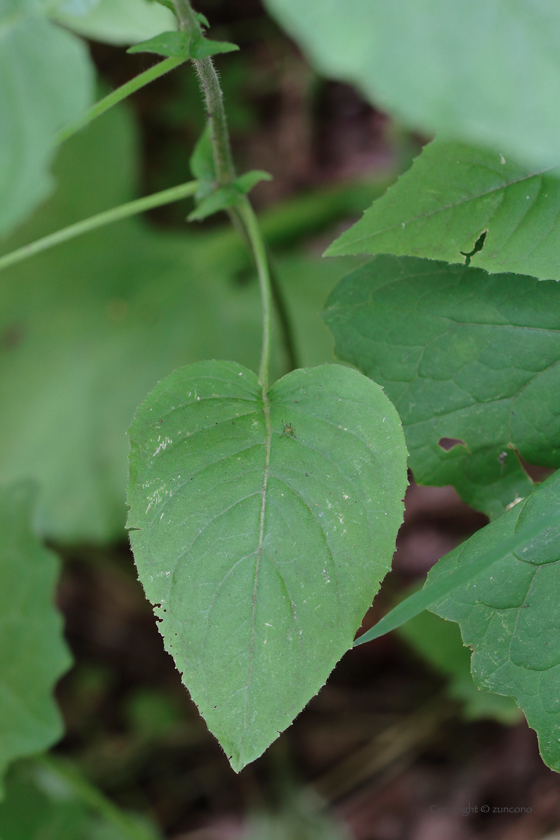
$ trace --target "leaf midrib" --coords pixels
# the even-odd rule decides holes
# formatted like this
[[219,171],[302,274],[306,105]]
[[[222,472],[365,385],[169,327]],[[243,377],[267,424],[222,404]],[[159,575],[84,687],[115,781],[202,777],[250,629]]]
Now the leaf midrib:
[[261,493],[261,505],[258,542],[256,554],[257,558],[255,570],[252,605],[250,651],[249,658],[249,671],[247,679],[244,728],[239,743],[240,754],[249,723],[249,694],[252,676],[254,655],[256,602],[259,574],[262,557],[262,551],[264,536],[267,491],[270,468],[271,447],[272,433],[270,411],[270,404],[265,386],[262,388],[263,410],[265,418],[266,432],[265,457],[263,483]]
[[[542,177],[559,167],[548,167],[541,171],[529,174],[473,196],[445,205],[443,205],[434,210],[425,213],[421,213],[411,216],[406,220],[406,224],[412,223],[432,217],[442,213],[449,212],[456,208],[468,203],[479,200],[489,195],[503,191],[513,186],[537,177]],[[400,222],[379,230],[348,240],[344,247],[351,245],[353,246],[368,240],[372,240],[379,236],[393,231],[402,227],[402,222]],[[338,253],[338,249],[334,250],[328,249],[334,257]]]

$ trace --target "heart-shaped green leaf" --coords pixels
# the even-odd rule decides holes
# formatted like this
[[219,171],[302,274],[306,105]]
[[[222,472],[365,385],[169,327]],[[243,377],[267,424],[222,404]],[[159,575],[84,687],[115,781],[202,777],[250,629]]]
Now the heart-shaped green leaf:
[[398,415],[380,387],[356,371],[335,365],[295,371],[278,381],[265,395],[254,373],[236,363],[210,361],[181,368],[159,384],[139,409],[130,431],[129,529],[140,578],[161,622],[159,628],[193,698],[237,771],[260,755],[317,692],[340,657],[349,649],[363,616],[390,565],[403,508],[402,499],[406,484],[406,449]]

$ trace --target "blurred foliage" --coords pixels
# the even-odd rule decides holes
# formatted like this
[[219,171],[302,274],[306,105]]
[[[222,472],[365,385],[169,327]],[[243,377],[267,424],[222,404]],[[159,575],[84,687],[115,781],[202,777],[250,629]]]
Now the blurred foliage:
[[[8,797],[0,809],[1,840],[109,840],[156,837],[152,827],[118,810],[85,780],[86,776],[127,808],[156,814],[167,831],[185,830],[224,812],[237,813],[271,785],[266,760],[235,779],[164,652],[126,550],[98,542],[124,539],[125,433],[137,405],[160,378],[177,366],[204,357],[231,357],[255,369],[260,349],[260,307],[254,272],[237,234],[215,220],[187,229],[184,219],[192,205],[182,202],[73,242],[0,276],[0,480],[32,476],[42,483],[36,526],[52,539],[80,544],[65,553],[65,572],[60,596],[77,665],[58,689],[68,731],[59,753],[73,756],[83,775],[63,764],[29,761],[16,763],[8,777]],[[350,88],[321,80],[254,0],[206,0],[199,6],[214,22],[212,37],[240,43],[242,52],[218,61],[239,172],[254,165],[274,171],[275,181],[254,190],[258,206],[276,205],[260,215],[268,244],[276,249],[277,284],[291,323],[299,364],[312,366],[332,360],[332,340],[318,313],[339,278],[360,262],[353,259],[321,261],[319,254],[340,231],[340,221],[358,216],[410,160],[419,141],[371,109]],[[188,179],[188,158],[205,120],[198,82],[190,67],[183,67],[134,96],[135,121],[126,107],[112,112],[61,148],[56,164],[57,192],[1,247],[4,252],[89,215]],[[313,776],[369,738],[373,727],[384,728],[388,716],[405,714],[433,688],[430,673],[412,669],[399,653],[384,660],[381,645],[369,660],[348,657],[307,724],[290,732],[291,748]],[[149,37],[166,14],[161,5],[143,2],[132,24],[127,9],[140,0],[65,0],[65,25],[117,45]],[[322,803],[291,791],[272,807],[252,811],[247,830],[249,839],[345,838],[344,830],[326,816]],[[470,654],[447,628],[422,629],[428,641],[423,655],[450,678],[450,692],[465,701],[465,714],[513,720],[499,698],[475,690],[466,665]],[[125,55],[123,50],[96,43],[89,45],[106,87],[113,88],[147,67],[152,59]],[[279,322],[275,326],[274,377],[284,374],[288,363]],[[355,713],[359,687],[363,688],[363,711]],[[94,13],[80,16],[89,4]]]
[[[156,382],[175,368],[203,358],[231,358],[253,369],[258,365],[261,337],[259,292],[245,248],[232,230],[167,232],[150,227],[142,219],[132,219],[81,237],[5,272],[0,283],[0,399],[5,407],[0,420],[0,478],[10,481],[26,475],[35,478],[42,488],[35,524],[41,532],[59,540],[108,540],[124,533],[127,444],[124,436],[136,409]],[[130,116],[124,108],[112,111],[66,145],[57,161],[58,193],[5,245],[6,250],[132,197],[137,168],[137,142]],[[319,257],[292,256],[287,259],[286,306],[298,316],[294,331],[301,365],[332,360],[331,342],[319,316],[322,301],[349,265],[344,261],[319,263]],[[272,216],[276,240],[295,235],[295,224],[288,209],[283,216]],[[276,378],[287,370],[279,329],[275,330],[272,377]],[[325,209],[311,207],[307,224],[312,228]],[[333,193],[336,214],[345,207],[346,195]],[[300,211],[298,236],[305,222]]]
[[80,840],[156,840],[161,834],[144,818],[138,818],[119,810],[92,786],[72,767],[54,759],[40,759],[20,762],[11,769],[7,782],[7,794],[5,802],[0,805],[0,836],[5,840]]
[[471,651],[463,644],[459,627],[455,622],[447,621],[428,611],[425,611],[403,625],[398,631],[402,638],[433,667],[448,678],[447,688],[449,696],[460,701],[463,705],[463,715],[468,720],[475,720],[481,718],[492,718],[504,724],[513,724],[521,721],[522,713],[512,698],[483,691],[476,686],[471,675]]
[[31,530],[31,519],[35,488],[27,482],[0,489],[0,800],[3,793],[3,776],[8,765],[16,759],[48,748],[59,739],[63,731],[61,716],[52,696],[54,685],[71,664],[71,656],[62,636],[62,617],[53,604],[54,590],[59,574],[59,561],[55,554],[44,547]]
[[307,793],[295,790],[286,791],[280,805],[273,809],[257,811],[249,815],[248,820],[247,832],[242,836],[242,840],[350,840],[350,836],[341,824],[327,813],[321,812],[322,803]]

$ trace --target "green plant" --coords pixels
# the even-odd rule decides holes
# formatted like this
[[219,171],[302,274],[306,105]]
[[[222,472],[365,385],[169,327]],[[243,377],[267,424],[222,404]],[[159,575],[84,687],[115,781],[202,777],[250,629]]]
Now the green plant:
[[[414,127],[440,135],[362,219],[328,248],[328,255],[375,254],[372,262],[323,267],[332,279],[352,269],[329,296],[324,313],[340,359],[355,367],[331,364],[294,369],[293,323],[278,305],[281,301],[261,228],[247,194],[267,173],[234,171],[220,83],[210,56],[237,48],[205,37],[208,21],[185,0],[143,5],[148,38],[129,51],[159,54],[163,61],[95,104],[90,104],[92,71],[81,41],[53,21],[119,42],[125,1],[89,12],[80,2],[3,1],[0,10],[4,54],[0,78],[0,105],[10,128],[1,141],[0,231],[13,236],[1,259],[5,370],[0,377],[4,447],[0,502],[2,591],[13,590],[14,563],[30,579],[25,628],[53,641],[39,674],[32,659],[2,664],[0,714],[15,737],[0,755],[0,765],[45,748],[61,735],[50,687],[67,663],[55,614],[43,603],[52,586],[53,562],[29,529],[59,540],[108,540],[120,532],[124,492],[121,430],[142,398],[130,430],[128,527],[139,575],[185,684],[236,771],[259,756],[317,692],[352,640],[390,565],[402,513],[407,461],[420,484],[453,484],[465,501],[487,514],[493,522],[437,564],[423,589],[403,602],[358,643],[390,630],[427,608],[460,625],[464,642],[473,647],[472,673],[480,687],[514,698],[538,733],[544,761],[560,770],[560,647],[558,605],[560,472],[535,487],[522,463],[560,468],[558,226],[558,115],[541,97],[560,87],[559,11],[525,0],[513,13],[504,3],[491,21],[474,0],[459,9],[447,3],[333,1],[327,16],[318,0],[268,0],[268,6],[326,74],[354,81],[375,101]],[[146,83],[190,60],[199,76],[209,122],[191,157],[192,182],[132,201],[131,176],[117,150],[132,148],[124,113],[108,110]],[[225,210],[237,233],[159,234],[128,217],[192,195],[191,222]],[[14,230],[48,192],[54,149],[68,139],[67,171],[100,143],[111,151],[98,172],[82,171],[85,187],[77,198],[62,179],[51,213]],[[260,288],[262,340],[258,373],[253,372],[260,320],[253,290],[233,292],[227,278],[250,260],[256,268]],[[11,723],[7,707],[15,692],[40,698],[36,720]],[[22,486],[8,483],[31,475],[41,492],[33,513]],[[42,271],[50,282],[30,297],[36,278],[32,256],[44,253]],[[52,402],[61,367],[73,386]],[[77,336],[87,363],[64,353]],[[169,11],[176,15],[177,29],[160,32]],[[0,625],[7,635],[13,619],[7,603]],[[32,564],[44,567],[45,587],[38,587]],[[301,286],[295,303],[308,312]],[[237,361],[204,361],[222,354]],[[21,81],[16,106],[14,78]]]

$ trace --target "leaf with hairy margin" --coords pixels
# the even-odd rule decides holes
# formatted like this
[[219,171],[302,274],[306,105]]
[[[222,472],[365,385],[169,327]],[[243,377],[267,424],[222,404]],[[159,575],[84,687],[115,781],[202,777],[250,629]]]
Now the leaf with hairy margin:
[[[444,618],[459,623],[464,644],[473,648],[471,667],[474,680],[484,690],[513,697],[525,714],[529,725],[536,730],[543,759],[553,770],[560,770],[560,524],[524,546],[496,562],[466,585],[453,589],[449,596],[430,610]],[[445,576],[452,580],[454,570],[521,529],[556,510],[560,513],[560,472],[556,472],[526,499],[515,506],[496,522],[485,527],[438,563],[429,574],[428,582],[432,583]]]
[[[409,463],[419,484],[453,485],[465,502],[495,518],[517,498],[527,496],[534,486],[520,464],[516,451],[529,464],[552,468],[560,467],[560,287],[556,281],[541,281],[520,275],[489,275],[484,270],[407,257],[379,256],[342,280],[327,301],[324,317],[334,336],[337,356],[355,366],[383,386],[401,415],[410,454]],[[447,439],[457,443],[447,450],[441,444]]]
[[0,642],[0,799],[3,794],[2,779],[8,765],[16,759],[46,750],[61,737],[63,730],[62,720],[52,694],[55,683],[71,664],[71,657],[62,636],[62,619],[54,604],[54,589],[59,573],[59,560],[53,553],[43,547],[32,531],[30,523],[35,490],[29,483],[0,487]]
[[339,658],[349,649],[364,614],[390,566],[396,534],[402,518],[406,473],[406,448],[398,415],[380,388],[358,372],[335,364],[294,371],[275,383],[265,396],[255,374],[234,362],[205,361],[178,370],[161,382],[140,407],[129,433],[131,443],[128,528],[141,582],[159,618],[164,641],[209,727],[221,743],[235,771],[259,757],[322,686]]
[[470,258],[470,264],[493,272],[515,272],[545,279],[560,279],[560,181],[558,168],[540,172],[522,167],[494,152],[462,144],[436,140],[425,147],[408,172],[365,212],[363,218],[344,233],[328,248],[326,255],[390,253],[463,263],[481,234],[485,234],[482,248]]

